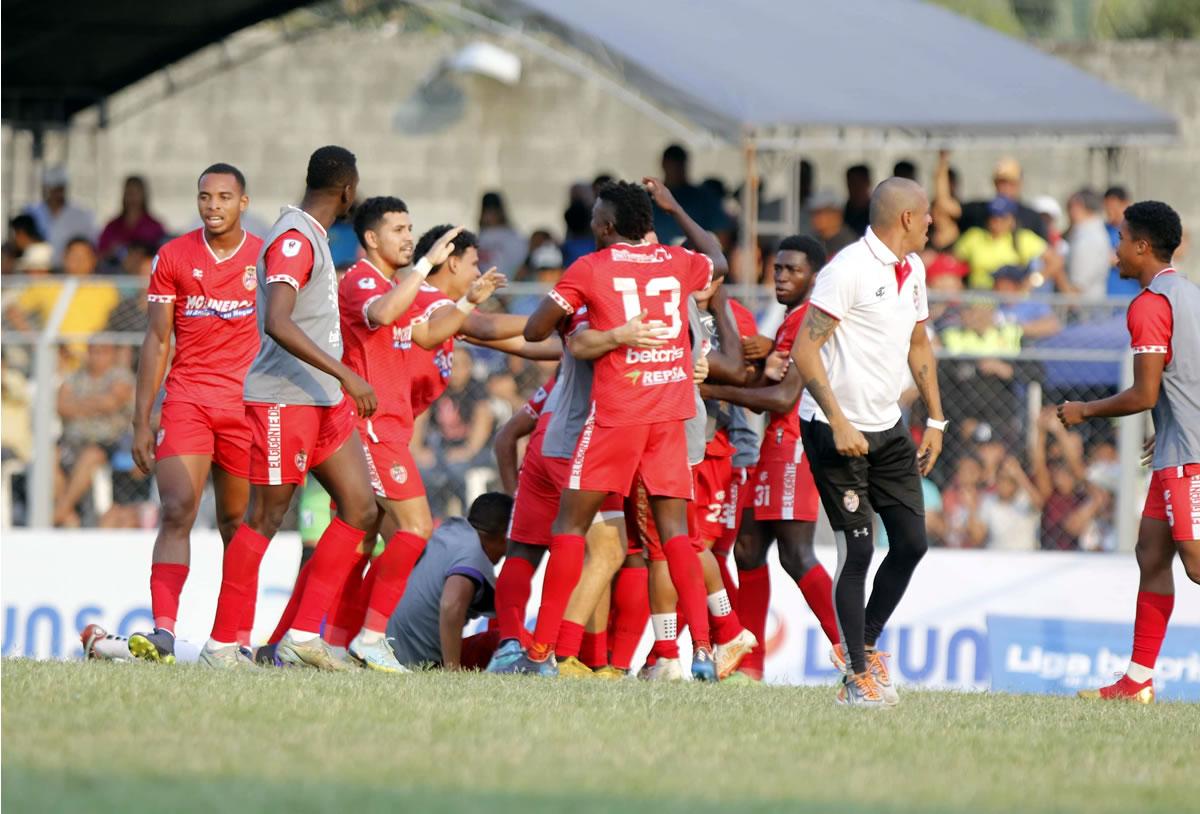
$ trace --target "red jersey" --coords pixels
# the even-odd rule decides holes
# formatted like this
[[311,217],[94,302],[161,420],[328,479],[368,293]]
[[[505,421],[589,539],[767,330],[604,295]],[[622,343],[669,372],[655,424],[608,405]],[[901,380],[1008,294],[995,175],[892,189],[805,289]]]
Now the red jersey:
[[1169,365],[1172,358],[1173,311],[1167,297],[1144,288],[1131,302],[1127,311],[1127,326],[1131,339],[1131,349],[1134,354],[1149,353],[1162,353],[1167,355],[1163,366]]
[[[757,335],[758,330],[756,321],[752,312],[738,301],[734,299],[728,300],[739,336],[744,339]],[[712,438],[706,445],[705,458],[723,458],[732,457],[737,451],[729,439],[728,433],[724,427],[719,427]]]
[[[783,414],[771,413],[763,438],[760,453],[760,461],[767,460],[793,462],[799,462],[802,452],[798,404],[790,411]],[[803,321],[809,303],[805,302],[788,312],[776,333],[774,352],[790,353],[793,344]]]
[[[434,350],[428,350],[408,341],[406,349],[408,372],[410,382],[412,413],[414,417],[421,415],[446,389],[452,368],[454,341],[452,336]],[[412,327],[429,321],[435,312],[446,306],[453,306],[455,302],[435,287],[424,283],[420,289],[406,317],[410,335]]]
[[527,449],[536,449],[540,451],[541,441],[552,414],[552,409],[547,409],[549,398],[555,384],[555,377],[552,376],[550,380],[540,387],[522,408],[523,412],[536,420],[536,425],[530,436]]
[[601,331],[621,326],[645,310],[648,320],[662,322],[667,329],[665,346],[651,350],[620,347],[595,360],[592,391],[596,423],[601,426],[629,426],[688,419],[695,415],[695,390],[692,380],[693,363],[687,330],[686,303],[690,295],[709,286],[713,265],[707,256],[678,247],[655,244],[618,244],[576,260],[549,294],[569,314],[586,305],[591,327]]
[[347,271],[339,285],[339,304],[343,344],[343,362],[373,386],[378,400],[377,412],[370,418],[370,429],[378,440],[406,442],[412,437],[413,416],[409,369],[405,352],[412,336],[407,313],[390,325],[384,326],[375,325],[367,316],[367,310],[372,303],[390,291],[394,284],[366,259],[361,259]]
[[256,264],[263,240],[245,231],[242,244],[228,257],[220,261],[209,247],[201,228],[171,240],[161,247],[153,261],[148,293],[149,303],[174,303],[173,331],[175,338],[175,349],[166,383],[166,399],[200,403],[215,407],[240,409],[243,402],[243,385],[246,373],[260,346],[255,311],[257,281]]

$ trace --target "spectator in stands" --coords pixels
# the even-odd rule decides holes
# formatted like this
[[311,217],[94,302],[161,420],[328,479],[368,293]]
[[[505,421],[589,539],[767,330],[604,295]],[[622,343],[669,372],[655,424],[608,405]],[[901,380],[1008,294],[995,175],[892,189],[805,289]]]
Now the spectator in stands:
[[1102,214],[1103,202],[1100,195],[1088,188],[1083,188],[1072,195],[1068,201],[1067,208],[1071,226],[1068,238],[1070,249],[1067,261],[1067,275],[1073,286],[1086,299],[1093,300],[1105,298],[1108,275],[1114,263],[1114,253]]
[[[153,266],[154,249],[149,245],[135,242],[128,246],[122,264],[127,273],[140,279],[138,286],[122,289],[124,297],[110,314],[104,330],[112,332],[127,332],[144,335],[149,325],[147,289]],[[133,352],[133,345],[122,345],[118,351],[119,363],[136,371],[138,357]]]
[[1089,521],[1081,537],[1080,545],[1083,550],[1111,552],[1117,548],[1117,528],[1115,520],[1116,494],[1120,485],[1120,465],[1117,450],[1111,443],[1101,442],[1093,445],[1088,453],[1086,479],[1087,498],[1081,510],[1084,518]]
[[[563,254],[552,241],[542,245],[532,251],[526,263],[527,274],[526,281],[538,283],[547,290],[555,284],[562,275],[565,265]],[[530,315],[540,302],[544,295],[539,293],[519,296],[512,299],[509,308],[511,313]]]
[[1020,326],[1022,340],[1034,340],[1054,335],[1062,330],[1062,324],[1052,307],[1044,301],[1031,299],[1033,275],[1028,267],[1007,265],[998,269],[993,276],[995,292],[1007,298],[999,303],[998,314],[1002,322]]
[[810,222],[815,236],[821,241],[828,258],[832,259],[839,251],[858,240],[859,236],[844,223],[844,205],[832,190],[822,189],[812,195],[809,201]]
[[948,418],[959,423],[971,417],[1005,432],[1017,413],[1016,368],[1015,362],[1021,346],[1021,326],[1000,320],[994,301],[977,297],[967,302],[959,312],[958,325],[953,324],[941,331],[940,338],[945,350],[961,357],[942,367],[942,385]]
[[481,200],[478,240],[479,264],[481,270],[493,267],[513,280],[528,254],[528,240],[511,225],[502,196],[498,191],[485,192]]
[[28,381],[22,373],[9,365],[8,357],[5,353],[0,359],[0,392],[2,392],[2,417],[0,417],[0,456],[5,463],[12,460],[27,464],[32,458],[31,394]]
[[69,179],[65,167],[58,166],[47,169],[43,176],[43,200],[27,209],[26,213],[36,221],[38,231],[51,246],[53,250],[52,267],[59,267],[68,242],[77,237],[83,237],[91,241],[95,236],[95,217],[89,210],[69,203],[67,195]]
[[[1008,198],[1017,204],[1015,215],[1018,227],[1032,231],[1043,239],[1047,238],[1041,216],[1021,201],[1022,171],[1019,163],[1013,158],[1003,158],[994,166],[993,181],[996,197]],[[973,227],[985,227],[988,221],[990,201],[984,200],[969,203],[963,206],[962,218],[960,222],[960,229],[964,232]]]
[[1031,448],[1032,479],[1042,499],[1043,510],[1040,525],[1040,545],[1043,550],[1076,550],[1080,548],[1079,539],[1086,529],[1094,513],[1094,508],[1086,506],[1087,494],[1085,486],[1086,471],[1084,467],[1081,436],[1066,430],[1057,419],[1054,406],[1043,408],[1035,425],[1036,432]]
[[567,267],[577,259],[594,251],[596,247],[595,240],[590,230],[591,207],[582,201],[576,200],[571,202],[564,214],[564,219],[566,228],[564,241],[561,249],[563,267]]
[[980,483],[982,470],[979,460],[972,455],[966,455],[959,460],[952,482],[942,493],[942,513],[945,526],[944,537],[946,546],[956,548],[975,548],[983,545],[987,536],[987,528],[979,515],[982,497]]
[[1117,185],[1108,187],[1104,193],[1104,216],[1111,243],[1114,251],[1119,241],[1119,228],[1124,219],[1124,211],[1133,202],[1124,186]]
[[994,491],[983,496],[977,517],[986,528],[986,546],[991,549],[1032,551],[1038,548],[1039,515],[1042,504],[1041,494],[1026,474],[1016,458],[1008,454],[1004,459],[996,477],[996,487]]
[[894,164],[893,172],[893,176],[907,179],[919,182],[917,178],[917,168],[915,162],[909,159],[901,159]]
[[993,287],[992,273],[1004,265],[1029,266],[1040,260],[1040,270],[1047,279],[1056,279],[1061,275],[1063,264],[1062,258],[1050,248],[1045,240],[1030,230],[1017,225],[1018,205],[1011,199],[999,196],[989,204],[986,227],[972,227],[963,233],[954,247],[955,256],[970,265],[969,287],[986,290]]
[[864,235],[870,220],[869,207],[873,187],[870,168],[864,164],[857,164],[849,167],[845,174],[847,197],[843,212],[844,223],[859,236]]
[[63,423],[63,432],[59,447],[61,468],[54,511],[54,524],[60,526],[79,526],[78,505],[91,487],[96,471],[111,459],[123,437],[128,433],[132,418],[134,377],[130,369],[116,364],[116,349],[108,343],[95,343],[88,346],[85,365],[65,379],[58,394],[58,411]]
[[148,189],[145,181],[140,175],[126,177],[120,213],[103,228],[98,241],[98,250],[104,260],[117,260],[128,245],[137,242],[158,246],[166,236],[166,231],[161,222],[150,214]]
[[[673,143],[665,149],[662,156],[663,181],[684,211],[704,229],[717,233],[727,232],[732,225],[724,211],[721,199],[709,188],[692,184],[689,179],[689,155],[683,147]],[[679,242],[684,236],[674,219],[655,206],[654,211],[654,229],[661,243],[670,244]]]
[[1056,252],[1065,257],[1068,251],[1068,247],[1061,231],[1060,225],[1063,214],[1062,208],[1054,197],[1049,195],[1042,195],[1034,198],[1031,202],[1031,208],[1041,216],[1044,227],[1047,242]]
[[30,247],[37,244],[45,244],[44,235],[39,231],[37,223],[30,214],[21,214],[9,220],[9,228],[10,232],[9,241],[15,249],[18,258]]
[[929,248],[938,253],[947,252],[960,235],[959,220],[962,215],[962,206],[958,198],[957,181],[957,174],[949,162],[949,150],[940,150],[934,180],[934,194],[931,203],[931,214],[932,222],[929,234]]
[[465,473],[472,468],[491,465],[491,455],[488,446],[495,424],[486,388],[473,378],[473,361],[470,353],[461,343],[455,347],[451,372],[446,391],[429,409],[415,427],[412,445],[414,456],[421,467],[434,516],[446,516],[451,498],[457,498],[460,503],[465,499]]

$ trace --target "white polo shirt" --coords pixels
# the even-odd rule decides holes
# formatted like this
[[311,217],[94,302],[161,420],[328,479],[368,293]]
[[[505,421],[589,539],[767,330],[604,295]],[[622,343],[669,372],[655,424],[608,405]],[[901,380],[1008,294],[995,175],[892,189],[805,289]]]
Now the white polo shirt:
[[[834,396],[851,424],[861,431],[880,431],[892,428],[902,416],[898,402],[908,369],[907,359],[914,326],[929,317],[924,265],[917,254],[908,254],[909,272],[902,276],[896,257],[869,228],[863,238],[839,252],[819,273],[809,303],[840,322],[820,351]],[[826,416],[806,389],[799,408],[801,419],[827,422]]]

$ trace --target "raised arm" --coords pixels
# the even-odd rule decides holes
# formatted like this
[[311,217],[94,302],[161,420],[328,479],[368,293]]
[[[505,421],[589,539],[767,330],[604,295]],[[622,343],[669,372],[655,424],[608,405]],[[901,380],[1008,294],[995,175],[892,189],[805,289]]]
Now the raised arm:
[[837,451],[844,456],[853,457],[865,456],[868,451],[868,444],[863,434],[851,425],[838,403],[830,385],[820,353],[821,348],[837,328],[839,321],[815,306],[809,306],[792,349],[792,360],[800,375],[803,386],[807,389],[824,413],[832,430]]
[[426,254],[415,263],[413,269],[402,277],[387,293],[374,300],[368,305],[366,314],[372,326],[383,326],[390,325],[407,313],[430,272],[445,261],[454,250],[453,240],[464,228],[459,226],[447,232],[438,239]]
[[[908,363],[922,400],[926,406],[929,418],[939,422],[944,420],[937,376],[937,364],[924,322],[918,322],[914,327],[910,340]],[[943,430],[926,426],[918,452],[918,459],[921,475],[928,475],[941,452],[943,440]]]
[[437,309],[429,318],[412,324],[412,341],[426,350],[432,350],[450,338],[463,331],[478,305],[487,300],[497,290],[507,285],[507,278],[493,268],[472,283],[466,295],[452,305],[447,299],[445,306]]
[[148,304],[148,326],[140,351],[135,394],[133,424],[134,433],[132,454],[136,465],[143,474],[149,474],[153,468],[155,459],[155,439],[151,427],[151,414],[166,371],[170,355],[171,336],[173,332],[174,302],[161,302],[153,301]]
[[740,335],[727,304],[727,296],[723,286],[719,286],[709,303],[708,309],[714,318],[718,348],[708,354],[709,369],[708,380],[716,384],[723,384],[745,386],[750,382],[754,369],[746,364]]
[[726,276],[728,272],[728,262],[724,255],[717,237],[701,227],[684,211],[664,184],[657,179],[645,177],[643,183],[657,206],[674,218],[688,240],[696,250],[708,256],[713,264],[713,276],[717,278]]

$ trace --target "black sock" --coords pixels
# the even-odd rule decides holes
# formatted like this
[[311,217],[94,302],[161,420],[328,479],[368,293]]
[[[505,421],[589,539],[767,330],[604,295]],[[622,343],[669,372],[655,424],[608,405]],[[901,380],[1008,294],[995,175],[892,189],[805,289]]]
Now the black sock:
[[924,517],[903,506],[896,505],[883,508],[879,512],[888,534],[889,550],[876,574],[869,602],[866,607],[864,631],[866,643],[873,646],[903,596],[915,567],[927,550]]
[[856,673],[866,672],[864,622],[865,582],[873,552],[873,536],[871,523],[834,532],[838,550],[838,566],[834,582],[834,602],[839,630],[851,670]]

